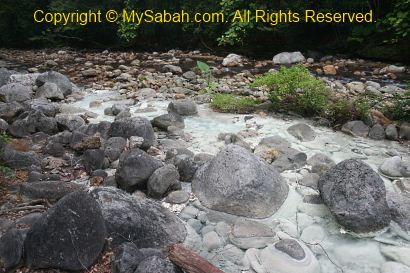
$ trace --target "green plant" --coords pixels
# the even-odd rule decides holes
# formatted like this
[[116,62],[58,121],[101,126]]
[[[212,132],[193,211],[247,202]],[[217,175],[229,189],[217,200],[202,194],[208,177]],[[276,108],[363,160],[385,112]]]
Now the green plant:
[[401,121],[405,121],[410,122],[410,87],[409,90],[403,94],[395,94],[392,99],[391,104],[390,104],[385,107],[385,111],[386,113],[391,119]]
[[13,176],[14,173],[12,169],[6,166],[0,165],[0,172],[5,178],[9,178]]
[[255,79],[251,86],[252,88],[263,86],[268,87],[270,91],[269,98],[275,105],[275,107],[284,110],[291,110],[297,113],[310,116],[320,114],[324,111],[327,104],[329,95],[330,93],[324,82],[311,75],[308,69],[301,65],[296,65],[291,67],[281,67],[278,73],[267,73],[264,75]]
[[210,66],[204,62],[200,61],[197,61],[197,68],[206,76],[207,86],[207,92],[212,92],[215,88],[216,86],[212,78],[212,72]]
[[0,142],[6,143],[8,142],[10,138],[8,134],[6,134],[8,133],[4,131],[0,133]]
[[215,94],[212,99],[211,106],[214,110],[222,112],[231,113],[248,113],[253,111],[258,103],[258,101],[252,98],[243,96],[239,96],[231,94]]
[[343,124],[348,121],[353,119],[354,117],[353,105],[352,104],[349,100],[344,98],[340,98],[333,101],[328,102],[326,109],[324,113],[324,117],[328,119],[332,124]]

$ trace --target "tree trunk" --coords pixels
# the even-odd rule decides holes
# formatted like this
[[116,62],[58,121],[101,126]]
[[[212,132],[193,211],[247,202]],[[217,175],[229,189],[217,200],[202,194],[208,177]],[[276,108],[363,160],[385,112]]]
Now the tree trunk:
[[200,256],[196,253],[188,249],[181,244],[175,244],[170,246],[168,250],[168,255],[170,260],[183,269],[187,273],[225,273],[219,269]]

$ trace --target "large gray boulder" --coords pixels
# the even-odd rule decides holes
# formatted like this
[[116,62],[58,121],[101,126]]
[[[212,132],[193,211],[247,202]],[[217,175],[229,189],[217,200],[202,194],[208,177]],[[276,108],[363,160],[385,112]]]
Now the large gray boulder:
[[176,113],[182,116],[185,116],[196,115],[198,112],[195,102],[189,99],[182,99],[184,100],[179,100],[171,102],[168,106],[168,112],[171,113]]
[[319,184],[319,189],[323,200],[339,224],[354,232],[370,232],[379,230],[389,225],[391,218],[390,211],[386,201],[386,190],[383,181],[377,173],[373,171],[371,167],[361,161],[353,159],[349,159],[342,162],[333,167],[320,177]]
[[137,148],[130,150],[125,152],[121,155],[119,161],[119,165],[116,174],[116,180],[119,187],[129,192],[135,191],[137,189],[145,189],[148,180],[155,170],[159,168],[163,165],[160,161],[149,155],[145,152]]
[[112,244],[114,247],[126,242],[132,242],[139,248],[162,248],[172,244],[182,242],[186,236],[186,230],[184,224],[176,215],[153,200],[138,196],[132,196],[119,189],[108,187],[100,187],[92,190],[91,194],[97,201],[100,204],[107,229],[108,235],[113,239]]
[[30,100],[32,96],[32,92],[31,88],[18,83],[11,83],[0,87],[0,100],[7,103],[10,102],[22,102],[28,100]]
[[152,121],[152,125],[157,128],[161,130],[166,131],[168,130],[168,127],[173,126],[183,129],[185,127],[184,120],[181,115],[172,112],[168,114],[164,114],[154,118]]
[[103,216],[98,203],[85,192],[79,191],[66,196],[44,214],[32,227],[28,232],[24,247],[25,251],[27,265],[34,268],[55,268],[65,270],[82,270],[86,267],[88,267],[97,259],[105,244],[106,230]]
[[19,103],[15,102],[10,103],[6,103],[0,102],[0,117],[10,123],[14,121],[16,117],[20,114],[25,110],[23,106]]
[[36,81],[36,85],[39,87],[43,86],[46,82],[56,84],[65,96],[70,95],[72,92],[72,85],[69,79],[61,73],[53,71],[49,71],[41,74],[37,77]]
[[345,133],[356,137],[367,137],[370,129],[363,121],[350,121],[348,122],[342,126],[341,130]]
[[13,73],[13,71],[9,71],[8,69],[1,67],[0,70],[0,87],[6,84],[7,84],[8,81],[10,77]]
[[64,98],[64,94],[60,89],[57,84],[48,82],[46,82],[46,83],[37,89],[35,96],[37,98],[42,98],[54,100],[63,100]]
[[111,137],[120,137],[129,138],[132,136],[138,136],[144,138],[144,141],[141,148],[147,149],[151,146],[155,145],[156,139],[153,128],[149,120],[145,118],[141,117],[131,117],[129,118],[124,118],[114,121],[111,125],[108,135]]
[[400,156],[395,156],[390,158],[389,158],[384,161],[379,168],[380,172],[387,176],[392,177],[410,177],[410,162],[402,159]]
[[303,123],[299,123],[289,127],[287,130],[289,134],[290,134],[299,140],[303,142],[313,141],[316,137],[316,133],[315,132],[309,125]]
[[291,64],[296,63],[305,62],[306,60],[302,53],[298,51],[296,52],[283,52],[278,54],[273,57],[273,62],[276,64]]
[[387,193],[387,202],[391,212],[392,216],[392,220],[398,224],[402,229],[408,232],[410,231],[410,195],[408,194],[401,194],[390,191],[388,192]]
[[22,137],[27,136],[33,133],[40,132],[44,132],[44,133],[52,135],[58,132],[58,127],[56,119],[52,117],[46,116],[41,110],[35,110],[37,111],[26,112],[19,116],[19,118],[12,123],[8,128],[11,135],[17,137]]
[[151,197],[159,199],[165,197],[169,192],[182,189],[181,184],[179,180],[179,175],[178,171],[174,165],[169,164],[155,170],[153,174],[150,177],[147,184],[148,194]]
[[32,165],[36,166],[40,166],[41,164],[42,157],[38,154],[34,152],[30,151],[26,152],[24,151],[20,151],[16,150],[12,147],[10,145],[6,145],[2,153],[0,153],[0,157],[8,167],[10,167],[14,169],[27,169],[31,167]]
[[203,205],[211,209],[228,213],[239,216],[258,218],[264,218],[268,217],[278,210],[286,198],[288,193],[288,186],[282,179],[275,169],[270,166],[259,159],[247,150],[239,146],[234,145],[230,145],[221,151],[211,160],[203,165],[197,172],[193,182],[193,190]]
[[62,130],[66,130],[72,131],[76,130],[82,126],[85,125],[85,122],[83,118],[77,115],[67,114],[60,113],[55,116],[58,125]]
[[14,228],[9,228],[3,236],[0,237],[0,265],[3,265],[5,270],[10,271],[17,266],[22,258],[23,254],[23,248],[25,236],[24,232],[18,229]]

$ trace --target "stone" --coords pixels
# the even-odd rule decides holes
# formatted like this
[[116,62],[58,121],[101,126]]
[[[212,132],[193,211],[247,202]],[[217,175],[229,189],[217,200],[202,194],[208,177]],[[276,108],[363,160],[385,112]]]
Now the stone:
[[17,267],[21,260],[23,256],[23,250],[25,235],[21,230],[15,228],[11,228],[6,231],[4,235],[0,237],[0,265],[3,265],[6,271],[10,271],[16,267]]
[[15,169],[27,169],[31,167],[32,165],[39,166],[41,165],[41,161],[42,159],[40,155],[34,152],[28,151],[30,152],[18,151],[14,149],[9,145],[6,145],[2,153],[0,153],[0,157],[8,167]]
[[300,237],[300,240],[310,245],[315,245],[323,243],[326,237],[326,233],[323,228],[319,225],[312,225],[304,228]]
[[390,177],[410,177],[410,171],[409,173],[410,167],[410,162],[402,160],[400,156],[395,156],[390,158],[389,158],[384,161],[379,168],[379,171],[385,175],[389,176]]
[[273,59],[274,64],[292,64],[296,63],[305,62],[306,60],[304,56],[303,56],[301,52],[283,52],[274,56]]
[[156,142],[156,138],[151,124],[149,120],[145,118],[141,117],[132,117],[130,118],[125,118],[117,120],[112,123],[108,133],[109,137],[118,137],[129,138],[132,136],[136,136],[144,138],[144,140],[141,147],[144,149],[148,149],[150,146],[154,146]]
[[116,180],[119,187],[129,192],[132,192],[138,189],[146,189],[146,184],[148,180],[155,170],[159,168],[163,165],[160,161],[149,155],[143,151],[137,148],[130,150],[123,153],[120,157],[119,165],[116,174]]
[[343,126],[341,130],[345,133],[356,137],[367,137],[367,136],[369,132],[369,127],[361,121],[350,121],[343,125]]
[[49,141],[45,147],[44,146],[43,153],[46,154],[51,155],[57,157],[62,157],[64,153],[64,146],[60,143],[55,142],[51,141],[50,142]]
[[6,121],[0,118],[0,130],[5,131],[8,129],[9,125]]
[[408,194],[401,194],[389,191],[388,190],[386,199],[392,216],[392,220],[396,222],[404,231],[409,232],[410,230],[410,195]]
[[386,200],[386,191],[384,183],[378,174],[373,171],[371,167],[361,161],[353,159],[349,159],[341,162],[327,171],[319,180],[319,189],[323,200],[339,224],[352,231],[357,233],[377,231],[384,228],[390,224],[391,216]]
[[407,266],[410,266],[410,248],[408,247],[400,246],[396,246],[380,244],[380,250],[383,255],[392,260],[403,264]]
[[211,160],[199,168],[193,181],[193,191],[204,206],[214,210],[229,213],[235,215],[256,218],[265,218],[271,215],[278,210],[286,198],[288,193],[288,186],[282,179],[275,169],[268,165],[244,148],[234,145],[228,145],[225,149],[220,152]]
[[53,71],[48,71],[50,72],[43,73],[38,76],[36,80],[36,84],[39,88],[47,82],[56,84],[62,92],[63,92],[64,96],[70,95],[72,92],[72,85],[69,79],[65,76],[60,73]]
[[57,124],[63,129],[61,130],[66,130],[73,131],[79,128],[84,125],[85,125],[85,123],[84,119],[79,116],[75,115],[67,114],[57,114],[56,117]]
[[222,65],[228,67],[241,66],[242,64],[242,57],[239,55],[231,53],[232,54],[227,55],[223,60]]
[[316,134],[313,129],[309,126],[305,124],[301,123],[299,123],[289,127],[287,130],[289,134],[290,134],[299,140],[303,142],[313,141],[315,139],[316,135]]
[[52,201],[57,201],[69,194],[76,191],[83,189],[83,186],[80,185],[73,182],[53,181],[33,181],[35,182],[25,183],[20,185],[20,194],[26,198],[33,199],[33,200],[40,199],[46,199]]
[[173,264],[170,260],[163,257],[154,255],[147,258],[140,263],[134,273],[144,273],[149,272],[156,273],[181,273],[182,271]]
[[203,236],[203,244],[205,248],[207,251],[211,251],[219,248],[222,247],[223,243],[221,238],[219,236],[215,231],[210,231]]
[[174,126],[178,128],[183,129],[185,126],[183,118],[179,114],[171,112],[171,113],[162,115],[154,118],[152,121],[152,125],[157,128],[164,131],[167,131],[169,126]]
[[355,81],[354,81],[346,84],[346,88],[350,91],[356,93],[360,93],[358,94],[364,93],[365,89],[365,87],[364,83]]
[[78,191],[67,195],[46,212],[42,216],[31,228],[28,232],[24,245],[26,260],[27,265],[34,268],[56,268],[64,270],[82,270],[92,264],[97,259],[105,244],[106,230],[102,213],[98,203],[86,193],[82,191]]
[[119,137],[112,137],[106,140],[104,147],[104,153],[105,155],[111,162],[116,161],[124,150],[127,144],[127,140],[125,138]]
[[8,83],[10,77],[13,73],[13,71],[11,71],[3,67],[0,67],[0,87]]
[[179,100],[170,102],[167,109],[169,113],[176,113],[182,116],[187,116],[196,115],[198,112],[195,102],[189,99],[182,99],[184,100]]
[[71,148],[76,151],[84,151],[90,149],[99,149],[101,146],[101,141],[100,137],[96,136],[90,136],[82,133],[78,131],[74,131],[71,136],[71,138],[69,142]]
[[387,126],[385,130],[385,134],[387,139],[392,140],[397,140],[398,138],[398,132],[397,127],[393,124],[391,124]]
[[318,189],[318,183],[320,176],[316,173],[309,173],[305,175],[304,175],[302,179],[298,183],[304,186],[309,187],[316,190]]
[[156,169],[147,182],[148,196],[158,199],[160,199],[166,196],[168,192],[171,192],[177,190],[181,190],[181,184],[179,181],[179,174],[175,166],[171,165],[166,165],[157,169]]
[[46,82],[46,83],[37,89],[35,96],[37,98],[43,98],[53,100],[62,100],[64,99],[64,95],[63,93],[55,83]]
[[0,87],[0,100],[7,103],[14,102],[23,102],[31,99],[32,95],[32,91],[31,88],[18,83],[11,83]]
[[178,171],[180,178],[181,181],[186,182],[192,182],[193,179],[196,173],[199,166],[197,162],[195,162],[191,156],[184,154],[177,154],[170,162],[174,165],[175,165]]
[[323,71],[325,75],[335,75],[337,74],[337,70],[335,66],[333,65],[326,65],[323,67]]
[[105,157],[104,156],[104,151],[100,149],[89,149],[84,152],[84,165],[87,172],[90,173],[95,170],[102,169],[103,167]]
[[56,119],[47,116],[41,111],[37,110],[37,111],[26,112],[20,115],[18,119],[9,126],[9,130],[10,134],[16,137],[22,137],[27,136],[33,133],[39,132],[43,132],[47,134],[53,134],[58,132],[58,125]]
[[196,79],[197,77],[195,73],[196,72],[190,71],[186,71],[188,72],[183,73],[182,77],[190,81],[192,81]]
[[242,249],[257,248],[263,248],[270,244],[275,243],[275,232],[268,226],[262,223],[246,219],[238,219],[233,226],[232,231],[229,237],[232,244]]
[[184,241],[186,234],[186,230],[182,221],[169,210],[161,206],[161,204],[149,199],[139,196],[132,196],[121,190],[112,187],[91,189],[91,194],[97,201],[101,207],[108,235],[113,238],[112,243],[114,247],[126,242],[133,242],[137,248],[161,248]]
[[165,65],[162,67],[162,71],[165,72],[171,72],[177,74],[182,74],[183,72],[181,67],[173,65],[171,65],[167,64],[169,65]]
[[19,103],[15,102],[10,103],[6,103],[0,102],[0,117],[9,123],[14,121],[16,117],[20,114],[25,110],[23,106]]
[[394,262],[389,261],[389,262],[384,263],[381,268],[381,273],[410,273],[410,267],[400,263]]
[[381,140],[385,139],[386,133],[385,135],[385,130],[383,126],[379,124],[376,124],[370,129],[369,134],[369,138],[376,140]]
[[167,199],[166,197],[166,202],[173,204],[182,204],[188,202],[190,197],[189,193],[186,192],[181,190],[177,190],[179,191],[174,191],[168,194]]
[[397,74],[395,73],[404,73],[406,70],[407,69],[403,66],[400,67],[395,65],[389,65],[385,67],[380,70],[381,75],[382,74],[391,73]]
[[399,136],[401,139],[410,140],[410,123],[402,123],[400,127]]

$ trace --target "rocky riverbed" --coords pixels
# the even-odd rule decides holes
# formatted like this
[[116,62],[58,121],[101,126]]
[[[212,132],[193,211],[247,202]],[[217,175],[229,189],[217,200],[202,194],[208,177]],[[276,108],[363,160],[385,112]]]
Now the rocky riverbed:
[[[378,94],[381,98],[403,92],[405,80],[409,78],[409,69],[404,66],[350,59],[337,56],[304,56],[299,53],[277,55],[272,60],[252,60],[232,54],[225,58],[199,52],[170,51],[165,53],[46,51],[3,51],[1,56],[0,68],[0,126],[12,138],[3,145],[2,161],[16,171],[14,178],[3,181],[0,214],[0,259],[6,271],[18,267],[38,269],[83,270],[90,267],[92,272],[181,272],[166,258],[166,246],[181,242],[227,273],[347,272],[385,273],[410,272],[410,161],[408,145],[410,124],[385,124],[378,114],[370,115],[370,122],[352,121],[336,131],[320,122],[286,114],[266,112],[267,94],[265,90],[248,88],[255,76],[284,64],[302,62],[327,82],[333,92],[353,96],[364,93]],[[211,95],[203,92],[207,80],[195,68],[195,60],[206,60],[213,68],[217,92],[245,94],[263,101],[253,114],[227,114],[214,112],[209,105]]]

